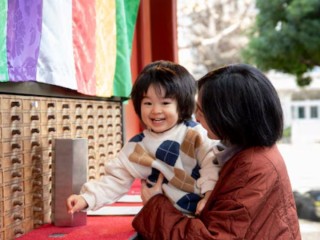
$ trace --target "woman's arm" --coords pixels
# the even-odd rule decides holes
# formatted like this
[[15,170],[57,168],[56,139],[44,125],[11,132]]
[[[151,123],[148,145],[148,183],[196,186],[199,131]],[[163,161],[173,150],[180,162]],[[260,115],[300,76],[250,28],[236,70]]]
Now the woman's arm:
[[156,239],[169,240],[176,239],[174,240],[199,239],[214,239],[210,234],[200,219],[185,217],[181,212],[177,210],[169,200],[162,194],[158,194],[151,198],[143,208],[138,214],[133,221],[133,226],[139,234],[143,236],[143,239]]
[[161,194],[158,194],[151,198],[143,208],[137,215],[133,221],[133,226],[136,230],[145,239],[180,240],[227,239],[244,239],[250,220],[248,213],[244,207],[232,201],[220,201],[214,209],[204,212],[198,218],[191,218],[184,215],[174,207],[167,197]]

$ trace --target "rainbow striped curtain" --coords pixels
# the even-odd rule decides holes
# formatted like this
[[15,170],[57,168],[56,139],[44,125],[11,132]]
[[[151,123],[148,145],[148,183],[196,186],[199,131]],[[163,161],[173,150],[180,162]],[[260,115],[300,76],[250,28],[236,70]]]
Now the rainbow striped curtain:
[[132,84],[131,79],[130,62],[133,34],[140,0],[4,0],[0,0],[0,82],[14,82],[35,81],[59,86],[75,90],[83,94],[95,96],[108,97],[114,96],[119,97],[128,97],[130,93]]

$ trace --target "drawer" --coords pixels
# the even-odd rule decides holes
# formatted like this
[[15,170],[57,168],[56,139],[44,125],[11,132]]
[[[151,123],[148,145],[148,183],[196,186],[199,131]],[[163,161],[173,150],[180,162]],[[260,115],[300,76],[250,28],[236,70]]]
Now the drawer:
[[18,139],[16,138],[21,138],[23,133],[22,131],[22,127],[21,130],[18,126],[17,128],[13,127],[3,127],[1,130],[1,139],[4,140],[9,140],[13,138]]
[[15,153],[22,152],[23,147],[22,142],[22,140],[18,140],[14,141],[10,141],[0,142],[0,149],[2,152],[2,156],[3,156]]
[[42,112],[45,111],[52,110],[53,112],[56,108],[57,104],[57,100],[53,98],[48,98],[46,99],[42,99],[42,101],[40,103],[40,107]]
[[16,154],[18,155],[14,155],[3,157],[0,164],[1,168],[4,169],[22,167],[22,166],[24,162],[24,158],[23,160],[24,155],[22,154]]
[[44,213],[40,212],[34,212],[34,218],[33,216],[34,222],[34,226],[37,227],[38,227],[44,224],[48,223],[52,223],[52,218],[51,220],[52,213],[51,211],[49,212]]
[[[48,148],[47,150],[43,150],[42,153],[42,161],[47,162],[48,162],[52,163],[53,157],[53,150],[51,149],[49,150]],[[55,141],[52,141],[52,145],[54,142]]]
[[25,139],[23,141],[23,151],[25,152],[29,152],[34,149],[34,150],[38,149],[41,145],[41,139],[38,133],[33,133],[35,134],[32,134],[31,138]]
[[56,138],[57,133],[57,129],[56,125],[49,125],[45,126],[41,126],[40,131],[40,133],[42,137],[46,137],[52,139],[52,138]]
[[44,199],[44,200],[40,202],[40,201],[34,204],[33,209],[34,214],[36,211],[36,213],[41,214],[51,212],[52,208],[51,203],[52,205],[51,199]]
[[33,216],[34,207],[31,205],[27,206],[25,206],[24,209],[24,213],[25,211],[24,216],[25,214],[25,219],[30,218],[34,217]]
[[31,112],[33,114],[40,112],[41,108],[40,110],[40,103],[41,99],[35,98],[27,98],[25,99],[24,99],[22,103],[22,107],[23,111]]
[[18,238],[24,234],[32,230],[33,228],[33,223],[34,223],[32,218],[27,218],[22,221],[18,223],[16,223],[6,228],[4,232],[4,236],[6,240],[10,240]]
[[34,203],[36,203],[40,201],[40,202],[44,200],[42,199],[47,199],[52,198],[52,185],[50,184],[46,185],[43,185],[42,188],[38,189],[38,190],[33,192],[33,197]]
[[10,198],[2,201],[1,204],[1,211],[2,213],[7,211],[16,209],[20,207],[24,206],[24,197],[22,194],[21,196],[13,198]]
[[1,120],[2,126],[6,126],[19,127],[21,126],[23,122],[22,119],[22,113],[15,113],[13,114],[9,112],[2,112],[0,116],[1,118]]
[[33,204],[33,193],[26,193],[24,196],[24,201],[25,199],[24,205],[27,206],[32,206]]
[[23,205],[22,207],[18,207],[17,209],[10,210],[5,212],[3,216],[3,222],[4,226],[8,226],[20,223],[24,220],[25,217],[25,213]]
[[34,126],[40,126],[41,118],[41,114],[40,112],[36,113],[28,112],[24,112],[23,115],[23,123],[25,124],[29,124],[27,125],[32,124]]
[[14,111],[21,111],[22,109],[22,99],[17,99],[14,97],[2,97],[1,102],[1,110]]
[[24,184],[21,180],[21,182],[10,183],[6,185],[3,185],[0,189],[3,200],[5,200],[20,197],[24,195]]
[[33,179],[27,180],[29,181],[24,181],[24,189],[26,194],[31,193],[37,193],[42,191],[43,187],[44,186],[48,186],[51,190],[52,180],[52,175],[51,173],[49,174],[43,174]]
[[[16,168],[11,168],[3,170],[2,171],[2,177],[1,177],[3,185],[10,182],[14,182],[21,181],[24,179],[24,168],[22,167],[18,167]],[[1,183],[1,180],[0,181]]]
[[43,112],[40,113],[40,120],[42,125],[55,125],[57,122],[57,113],[53,110],[55,109],[48,109],[47,111]]

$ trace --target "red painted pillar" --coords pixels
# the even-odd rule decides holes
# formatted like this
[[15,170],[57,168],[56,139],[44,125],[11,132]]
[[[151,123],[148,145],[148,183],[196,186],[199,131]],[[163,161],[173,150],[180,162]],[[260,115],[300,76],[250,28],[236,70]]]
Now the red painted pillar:
[[176,0],[150,0],[151,20],[151,25],[152,47],[152,60],[168,60],[176,62],[178,61],[177,33],[177,11]]
[[[177,62],[178,58],[177,37],[176,0],[141,0],[135,30],[132,48],[131,66],[132,76],[132,81],[134,82],[137,76],[144,66],[152,61],[159,60],[168,60]],[[141,131],[142,129],[140,122],[134,111],[132,103],[129,99],[128,104],[124,104],[124,140],[127,141],[133,136]]]

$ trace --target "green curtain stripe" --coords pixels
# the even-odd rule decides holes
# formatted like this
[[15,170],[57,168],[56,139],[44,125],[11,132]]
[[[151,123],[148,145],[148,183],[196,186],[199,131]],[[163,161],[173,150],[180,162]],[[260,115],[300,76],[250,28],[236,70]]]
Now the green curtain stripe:
[[0,1],[0,82],[5,82],[9,81],[8,77],[7,58],[6,38],[7,34],[7,14],[8,8],[7,1]]
[[129,97],[132,85],[131,74],[131,69],[130,62],[132,45],[133,35],[138,11],[140,0],[132,0],[128,1],[124,0],[116,0],[116,23],[117,29],[116,40],[117,44],[116,61],[116,67],[113,85],[113,96]]

